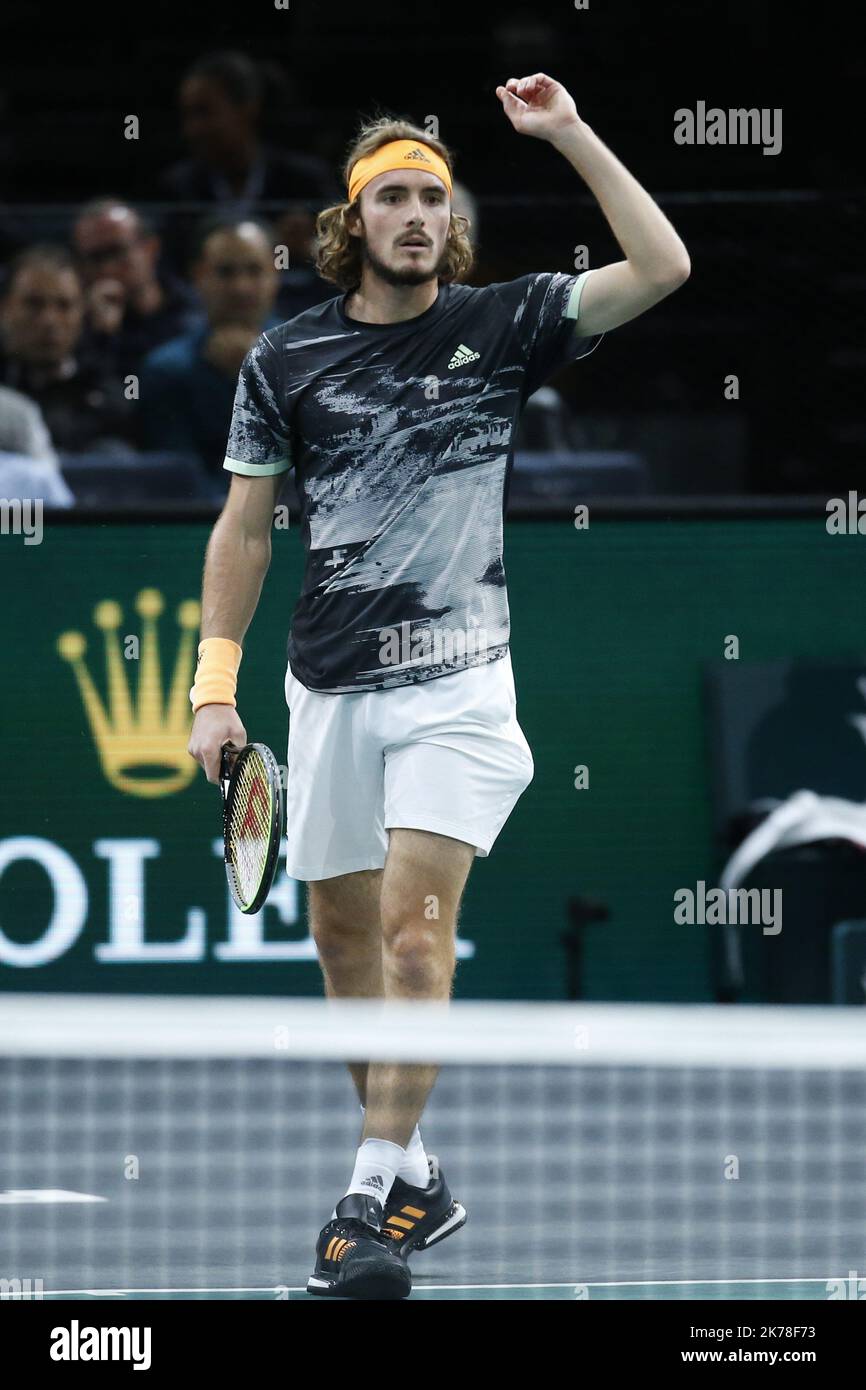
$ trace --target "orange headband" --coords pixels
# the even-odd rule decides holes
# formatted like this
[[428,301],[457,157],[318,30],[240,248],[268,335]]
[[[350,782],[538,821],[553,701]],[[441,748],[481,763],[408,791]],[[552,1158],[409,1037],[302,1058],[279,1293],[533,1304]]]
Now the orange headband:
[[450,195],[452,191],[452,178],[446,162],[428,145],[413,140],[395,140],[380,147],[371,154],[356,161],[350,172],[348,186],[349,203],[353,203],[366,185],[374,178],[387,171],[403,169],[421,169],[433,174],[444,183]]

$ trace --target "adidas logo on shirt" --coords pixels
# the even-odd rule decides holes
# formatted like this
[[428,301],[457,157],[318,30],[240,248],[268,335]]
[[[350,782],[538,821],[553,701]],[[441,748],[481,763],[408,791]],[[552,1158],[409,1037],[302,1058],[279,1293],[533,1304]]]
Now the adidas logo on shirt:
[[363,1180],[361,1185],[365,1186],[369,1186],[378,1190],[379,1191],[384,1191],[384,1183],[382,1177],[379,1175],[375,1175]]
[[461,365],[464,365],[479,359],[481,353],[474,351],[462,343],[457,348],[448,365],[448,369],[451,370]]

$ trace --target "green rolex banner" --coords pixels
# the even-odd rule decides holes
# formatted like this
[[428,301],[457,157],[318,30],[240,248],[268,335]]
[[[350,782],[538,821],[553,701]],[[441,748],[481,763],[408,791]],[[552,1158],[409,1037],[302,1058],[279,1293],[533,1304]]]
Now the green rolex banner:
[[[863,650],[862,537],[829,536],[820,517],[770,521],[593,521],[581,531],[566,521],[508,522],[505,545],[518,715],[535,756],[536,774],[487,860],[475,861],[461,916],[457,994],[466,997],[563,998],[574,975],[562,938],[576,897],[603,903],[608,919],[585,928],[579,986],[587,998],[698,1000],[710,997],[706,933],[674,923],[673,894],[680,885],[711,879],[716,868],[701,670],[723,656],[726,637],[736,633],[742,660],[858,660]],[[244,918],[230,902],[221,865],[220,798],[186,754],[202,560],[210,527],[191,523],[109,525],[48,518],[40,545],[0,535],[3,588],[3,794],[0,800],[0,989],[321,994],[321,979],[306,922],[304,886],[279,873],[263,912]],[[302,551],[297,531],[275,532],[273,565],[246,644],[238,706],[248,731],[285,761],[287,718],[283,690],[287,629],[301,579]]]

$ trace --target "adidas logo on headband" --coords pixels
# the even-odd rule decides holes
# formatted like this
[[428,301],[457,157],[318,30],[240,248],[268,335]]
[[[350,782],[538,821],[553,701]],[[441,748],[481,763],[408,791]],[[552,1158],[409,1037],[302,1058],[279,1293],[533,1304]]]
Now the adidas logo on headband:
[[424,162],[431,163],[432,162],[426,154],[425,155],[420,148],[416,147],[408,153],[403,158],[410,159],[420,160]]

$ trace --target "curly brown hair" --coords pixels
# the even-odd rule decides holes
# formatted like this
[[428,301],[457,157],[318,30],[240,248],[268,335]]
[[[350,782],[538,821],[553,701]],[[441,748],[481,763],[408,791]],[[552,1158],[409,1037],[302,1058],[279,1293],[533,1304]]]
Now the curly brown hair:
[[[320,276],[347,292],[357,289],[361,281],[362,247],[360,239],[349,232],[348,219],[359,211],[359,199],[352,203],[344,202],[324,209],[317,216],[315,265]],[[445,161],[453,176],[453,156],[444,143],[408,121],[390,116],[382,116],[363,124],[352,144],[343,167],[344,181],[348,184],[349,172],[358,159],[368,156],[383,145],[396,140],[415,140],[430,147]],[[469,235],[470,219],[452,212],[438,278],[445,283],[464,278],[471,269],[474,257]]]

